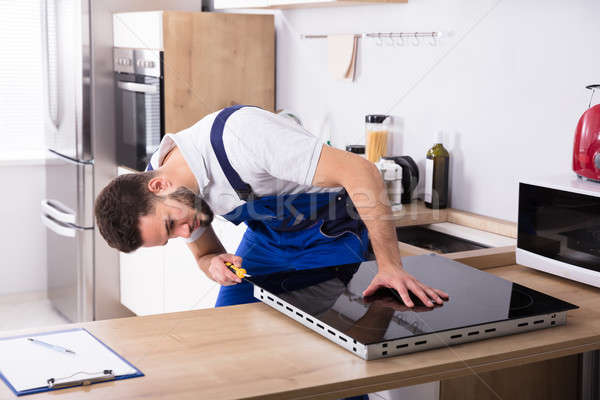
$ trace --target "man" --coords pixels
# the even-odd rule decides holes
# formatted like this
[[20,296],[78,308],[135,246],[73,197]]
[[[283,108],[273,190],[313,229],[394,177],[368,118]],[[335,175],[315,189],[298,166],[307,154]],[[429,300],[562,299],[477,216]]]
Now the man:
[[[163,245],[171,238],[185,237],[199,266],[207,276],[222,285],[216,306],[253,302],[252,285],[238,278],[224,263],[229,262],[245,268],[249,274],[263,274],[287,268],[305,268],[362,262],[367,254],[369,238],[378,263],[378,273],[362,295],[368,296],[381,287],[394,288],[408,307],[412,307],[409,290],[429,307],[448,298],[446,292],[428,287],[403,270],[385,188],[379,172],[372,163],[358,156],[322,144],[317,138],[287,119],[256,107],[235,106],[210,114],[191,127],[174,135],[165,135],[146,172],[119,176],[98,195],[95,208],[98,228],[110,246],[126,253],[144,247]],[[221,215],[235,224],[246,222],[248,228],[235,254],[227,254],[210,226],[214,214]]]

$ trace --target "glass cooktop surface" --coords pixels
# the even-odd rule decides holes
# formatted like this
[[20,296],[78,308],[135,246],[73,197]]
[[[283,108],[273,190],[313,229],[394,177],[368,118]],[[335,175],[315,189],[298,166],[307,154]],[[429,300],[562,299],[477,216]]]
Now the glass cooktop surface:
[[369,298],[363,298],[362,294],[378,271],[376,261],[303,270],[288,271],[246,278],[251,282],[317,319],[363,343],[368,344],[454,329],[575,309],[577,306],[537,291],[443,257],[431,254],[427,255],[406,257],[402,259],[405,270],[427,285],[444,290],[451,297],[443,305],[429,308],[419,304],[412,308],[405,307],[396,293],[388,289],[382,289]]

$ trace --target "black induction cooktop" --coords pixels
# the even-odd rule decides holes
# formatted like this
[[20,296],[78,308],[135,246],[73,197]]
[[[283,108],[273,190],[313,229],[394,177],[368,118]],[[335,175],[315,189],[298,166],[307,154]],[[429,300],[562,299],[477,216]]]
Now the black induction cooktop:
[[362,293],[376,274],[377,266],[375,261],[302,270],[292,270],[247,278],[254,286],[254,294],[257,298],[364,359],[374,359],[498,336],[566,324],[566,311],[577,308],[577,306],[545,294],[440,256],[432,254],[402,258],[404,268],[422,282],[448,292],[451,298],[442,305],[431,308],[423,306],[408,308],[389,290],[381,290],[369,298],[363,298]]

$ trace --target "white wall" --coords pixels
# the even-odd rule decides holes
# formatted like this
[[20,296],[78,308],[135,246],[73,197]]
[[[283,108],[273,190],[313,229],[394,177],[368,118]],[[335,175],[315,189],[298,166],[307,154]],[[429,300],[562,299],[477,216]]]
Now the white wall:
[[[332,143],[337,147],[363,142],[363,115],[370,113],[390,113],[399,121],[399,141],[394,146],[394,153],[411,155],[423,168],[425,151],[431,146],[433,133],[440,129],[448,130],[446,145],[451,151],[451,207],[514,221],[517,216],[517,180],[519,176],[559,173],[570,170],[570,159],[574,128],[589,99],[585,85],[600,82],[600,54],[598,42],[600,38],[600,0],[576,0],[568,2],[557,0],[409,0],[408,4],[402,4],[285,10],[276,12],[277,36],[277,107],[295,111],[309,130],[320,134],[324,120],[329,119]],[[335,81],[327,75],[327,40],[300,40],[301,33],[328,33],[422,31],[454,32],[438,46],[379,47],[374,39],[360,39],[357,79],[354,83]]]
[[36,291],[45,291],[47,283],[46,260],[46,234],[40,219],[40,203],[45,193],[45,178],[44,165],[40,163],[36,165],[29,162],[11,161],[0,161],[0,182],[2,182],[2,200],[0,204],[1,215],[0,224],[0,294]]

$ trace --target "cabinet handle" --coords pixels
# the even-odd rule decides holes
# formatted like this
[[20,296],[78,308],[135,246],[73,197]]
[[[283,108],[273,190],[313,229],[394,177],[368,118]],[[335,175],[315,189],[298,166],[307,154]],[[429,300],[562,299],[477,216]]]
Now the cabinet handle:
[[[45,66],[44,84],[46,87],[48,107],[46,111],[45,118],[49,119],[53,129],[58,129],[59,124],[58,117],[58,109],[59,105],[58,100],[59,96],[58,92],[60,89],[58,84],[56,58],[56,43],[58,39],[56,28],[56,20],[54,20],[53,27],[55,30],[52,37],[53,43],[52,49],[50,45],[50,35],[49,30],[50,20],[48,0],[44,0],[41,4],[42,42],[42,50]],[[56,19],[56,1],[53,1],[52,4],[54,16]],[[52,72],[50,66],[51,62],[54,63]],[[55,50],[53,54],[50,54],[50,50]],[[52,106],[54,103],[54,109]]]

